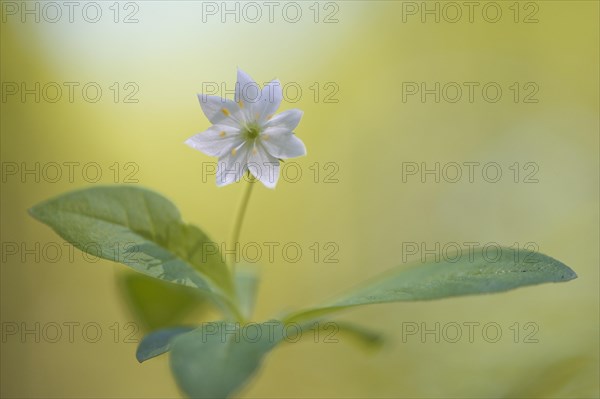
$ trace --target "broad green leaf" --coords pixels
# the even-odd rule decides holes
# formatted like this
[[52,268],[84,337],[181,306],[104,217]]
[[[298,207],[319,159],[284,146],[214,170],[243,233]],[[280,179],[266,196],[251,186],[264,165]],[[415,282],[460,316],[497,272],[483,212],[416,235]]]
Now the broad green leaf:
[[446,261],[416,264],[411,267],[401,267],[395,268],[379,277],[317,307],[293,313],[284,318],[284,322],[301,322],[320,318],[334,312],[355,306],[390,302],[431,300],[457,296],[501,292],[524,286],[553,282],[567,281],[577,277],[573,270],[557,260],[536,252],[506,248],[502,248],[494,254],[478,249],[474,250],[455,262]]
[[206,310],[210,304],[205,295],[199,290],[189,287],[173,284],[138,273],[123,271],[117,275],[119,291],[123,297],[128,308],[145,331],[151,331],[182,324],[187,316],[194,311]]
[[197,327],[174,327],[172,328],[164,329],[153,332],[144,337],[138,346],[136,353],[136,358],[140,363],[149,359],[160,355],[170,350],[172,340],[179,335],[192,331]]
[[216,245],[198,228],[184,223],[174,205],[162,196],[149,190],[126,186],[107,186],[85,189],[65,194],[30,208],[31,215],[51,227],[64,239],[83,251],[102,258],[122,263],[141,273],[170,282],[197,288],[210,294],[223,306],[234,293],[228,269],[216,251]]
[[226,398],[239,390],[253,375],[260,366],[265,355],[281,341],[283,336],[280,322],[252,323],[242,328],[237,324],[221,322],[205,323],[192,332],[180,336],[172,340],[170,358],[172,371],[179,386],[190,398]]

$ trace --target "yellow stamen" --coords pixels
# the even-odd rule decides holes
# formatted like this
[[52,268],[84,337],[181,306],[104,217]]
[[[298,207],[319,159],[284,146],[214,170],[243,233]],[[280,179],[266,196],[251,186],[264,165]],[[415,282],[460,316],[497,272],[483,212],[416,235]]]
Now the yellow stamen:
[[237,149],[235,148],[233,149],[232,149],[231,153],[232,155],[236,155],[237,151]]
[[229,116],[230,114],[230,112],[226,109],[224,108],[221,110],[222,112],[225,116]]
[[267,120],[269,120],[275,115],[269,115],[267,118]]
[[244,104],[241,99],[240,101],[239,99],[238,104],[240,108],[244,108]]
[[219,134],[219,136],[223,138],[224,137],[226,136],[226,132],[225,131],[221,131]]
[[254,155],[258,154],[257,153],[257,149],[255,148],[253,148],[252,153]]

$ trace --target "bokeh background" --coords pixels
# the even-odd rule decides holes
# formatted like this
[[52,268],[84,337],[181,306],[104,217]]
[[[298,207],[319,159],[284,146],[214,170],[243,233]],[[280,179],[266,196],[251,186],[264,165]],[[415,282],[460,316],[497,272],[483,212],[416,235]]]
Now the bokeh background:
[[[305,252],[297,263],[286,262],[279,252],[274,262],[261,261],[262,282],[255,320],[264,320],[284,310],[309,305],[403,262],[403,243],[441,244],[473,242],[523,246],[528,243],[571,266],[580,277],[568,283],[537,286],[495,295],[367,307],[340,316],[382,332],[387,339],[383,350],[367,352],[340,337],[339,344],[314,344],[311,339],[275,349],[255,380],[239,394],[247,398],[327,397],[598,397],[599,335],[599,158],[599,9],[597,1],[478,2],[470,23],[465,5],[458,21],[446,2],[355,1],[278,3],[270,23],[266,4],[258,1],[262,19],[243,3],[175,1],[96,2],[103,14],[97,23],[86,22],[82,14],[84,6],[92,20],[97,7],[80,1],[69,23],[68,8],[61,2],[62,19],[42,2],[2,2],[1,53],[2,261],[1,272],[1,396],[7,398],[178,397],[179,393],[171,377],[166,356],[139,365],[133,355],[141,333],[126,323],[135,322],[117,283],[125,267],[105,261],[89,262],[76,249],[71,257],[59,236],[27,215],[29,206],[69,190],[103,184],[138,184],[161,192],[177,204],[186,220],[202,227],[217,241],[226,239],[242,185],[218,189],[212,179],[202,180],[202,164],[214,160],[183,145],[183,140],[209,126],[195,96],[208,81],[233,89],[238,65],[262,84],[276,77],[291,87],[281,109],[300,108],[306,113],[296,132],[306,143],[309,156],[295,160],[303,174],[298,182],[281,180],[275,191],[260,187],[253,193],[241,241],[299,243]],[[496,184],[485,181],[479,168],[472,183],[465,176],[455,183],[402,175],[404,162],[426,163],[498,162],[504,175]],[[439,323],[498,323],[503,335],[497,343],[489,343],[476,328],[473,342],[413,336],[403,341],[402,332],[409,322],[431,329]],[[404,83],[479,82],[470,103],[466,90],[458,102],[412,96],[402,100]],[[33,95],[10,94],[25,81],[28,88],[57,81],[64,93],[55,103],[50,90],[36,102]],[[43,173],[21,175],[19,169],[78,161],[72,182],[65,166],[59,179]],[[338,263],[315,262],[309,245],[336,243]],[[480,88],[493,81],[504,90],[497,103],[484,100]],[[81,326],[97,322],[102,335],[95,344],[82,339]],[[98,102],[86,101],[80,89],[91,81],[103,88]],[[95,168],[82,175],[82,166],[92,162],[99,164],[102,175],[96,184],[88,181]],[[536,183],[525,183],[527,162],[537,164]],[[535,342],[523,342],[527,322],[536,325]],[[77,82],[72,103],[63,82]],[[40,10],[40,20],[21,14],[24,8]],[[239,11],[239,23],[232,14],[221,20],[223,7]],[[64,323],[78,323],[71,343]],[[62,326],[59,342],[49,342],[55,334],[52,322]],[[524,101],[532,86],[538,88],[534,102]],[[422,12],[439,6],[440,20]],[[334,163],[336,183],[324,181]],[[517,182],[510,167],[517,161],[521,172]],[[516,102],[510,86],[517,82],[521,90]],[[514,342],[514,323],[519,323],[520,337]],[[41,341],[31,332],[38,322]],[[124,183],[130,172],[138,183]],[[54,243],[64,248],[57,259]],[[492,23],[497,7],[503,14]],[[115,81],[120,91],[115,103]]]

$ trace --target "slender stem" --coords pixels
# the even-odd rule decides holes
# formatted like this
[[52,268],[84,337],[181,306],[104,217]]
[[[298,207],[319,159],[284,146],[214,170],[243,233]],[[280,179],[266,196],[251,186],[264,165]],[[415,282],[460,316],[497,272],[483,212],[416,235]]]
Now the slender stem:
[[234,222],[232,230],[229,244],[231,244],[229,248],[233,248],[233,260],[230,264],[231,268],[232,276],[235,275],[235,268],[237,261],[237,248],[242,225],[251,193],[256,180],[249,172],[248,174],[249,179],[244,191],[242,197],[238,206],[237,214]]

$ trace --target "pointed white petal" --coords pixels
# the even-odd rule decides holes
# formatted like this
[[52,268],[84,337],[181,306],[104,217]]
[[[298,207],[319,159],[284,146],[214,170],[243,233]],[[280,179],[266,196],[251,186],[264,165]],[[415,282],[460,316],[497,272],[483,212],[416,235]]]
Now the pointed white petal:
[[259,86],[250,76],[240,69],[238,67],[237,78],[237,82],[235,88],[235,100],[242,108],[246,108],[248,104],[253,104],[258,102],[261,94],[261,90]]
[[238,181],[242,178],[247,169],[247,163],[251,146],[251,143],[244,141],[244,142],[227,153],[222,155],[219,160],[217,168],[217,174],[216,178],[217,186],[221,187]]
[[255,103],[253,108],[253,113],[254,119],[260,123],[266,123],[269,117],[273,116],[281,104],[283,97],[281,85],[278,80],[273,80],[264,86],[262,90],[259,102]]
[[269,154],[277,158],[284,159],[306,155],[306,148],[303,142],[296,135],[285,128],[275,127],[269,127],[260,136],[260,141]]
[[258,140],[254,144],[248,159],[248,169],[253,176],[264,184],[267,188],[275,188],[277,182],[279,177],[279,160],[268,153]]
[[191,137],[185,141],[185,144],[210,156],[220,156],[227,153],[241,144],[243,140],[240,134],[239,128],[237,128],[225,125],[213,125],[208,129]]
[[298,125],[303,115],[303,111],[296,109],[290,109],[292,110],[287,110],[273,116],[264,126],[271,127],[281,127],[286,128],[290,131],[294,130]]
[[236,127],[240,125],[240,108],[234,101],[216,96],[202,94],[198,94],[198,98],[203,112],[212,124],[223,124]]

